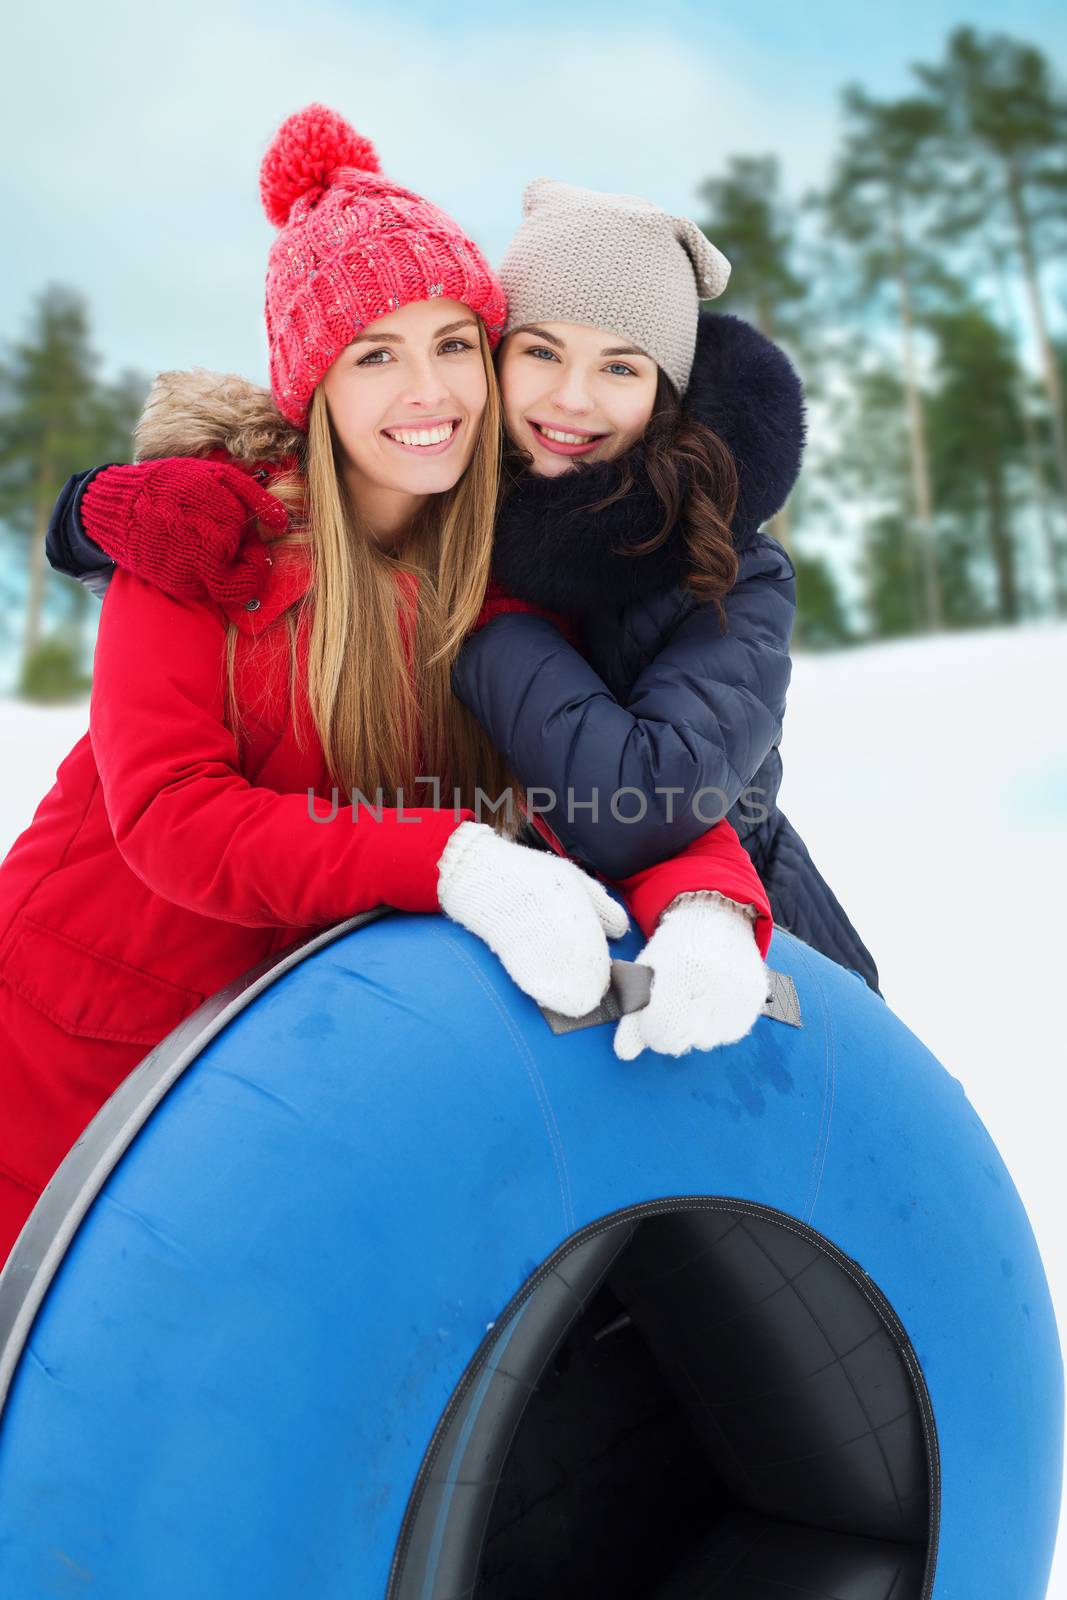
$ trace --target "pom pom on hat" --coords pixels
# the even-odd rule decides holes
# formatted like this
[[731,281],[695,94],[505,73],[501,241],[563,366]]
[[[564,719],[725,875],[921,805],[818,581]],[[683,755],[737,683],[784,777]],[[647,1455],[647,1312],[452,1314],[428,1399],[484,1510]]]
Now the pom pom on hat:
[[295,428],[305,432],[312,393],[331,365],[365,326],[410,303],[436,299],[459,301],[481,317],[491,349],[500,341],[508,306],[499,280],[476,245],[452,218],[429,201],[383,176],[374,146],[333,110],[316,102],[285,120],[273,139],[260,167],[260,190],[266,214],[277,229],[268,256],[265,303],[272,394],[280,412]]
[[371,173],[380,172],[380,163],[372,142],[357,133],[342,116],[322,104],[312,104],[291,116],[281,125],[262,161],[260,172],[260,193],[268,219],[277,227],[285,226],[295,200],[308,193],[328,187],[332,176],[339,168],[352,167]]

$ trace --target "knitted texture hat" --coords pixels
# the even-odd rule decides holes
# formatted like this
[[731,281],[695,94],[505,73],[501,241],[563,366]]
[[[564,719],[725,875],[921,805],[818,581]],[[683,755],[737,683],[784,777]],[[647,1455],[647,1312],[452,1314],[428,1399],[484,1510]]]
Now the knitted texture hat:
[[689,219],[673,216],[649,201],[629,195],[604,193],[541,177],[526,185],[523,198],[523,220],[510,244],[499,272],[509,307],[505,333],[532,322],[563,321],[593,325],[620,333],[654,359],[682,394],[687,388],[695,351],[699,302],[721,296],[732,271],[728,260]]
[[272,392],[280,412],[294,427],[305,429],[312,392],[338,355],[367,325],[406,304],[437,297],[458,300],[482,317],[492,348],[500,341],[507,306],[501,284],[479,249],[452,218],[429,201],[383,177],[374,146],[331,109],[315,103],[285,120],[260,165],[260,192],[268,219],[280,229],[269,254],[266,284],[266,314]]

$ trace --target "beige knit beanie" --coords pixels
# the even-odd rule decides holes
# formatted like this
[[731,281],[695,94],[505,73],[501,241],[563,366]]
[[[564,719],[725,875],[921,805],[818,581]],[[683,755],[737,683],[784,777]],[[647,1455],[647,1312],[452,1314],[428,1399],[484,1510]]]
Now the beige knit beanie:
[[731,269],[729,261],[689,219],[673,216],[651,202],[631,195],[604,193],[541,177],[525,186],[522,221],[511,242],[498,272],[509,302],[505,334],[530,322],[565,321],[604,327],[624,335],[656,361],[682,394],[687,390],[695,350],[699,301],[718,297],[726,287]]

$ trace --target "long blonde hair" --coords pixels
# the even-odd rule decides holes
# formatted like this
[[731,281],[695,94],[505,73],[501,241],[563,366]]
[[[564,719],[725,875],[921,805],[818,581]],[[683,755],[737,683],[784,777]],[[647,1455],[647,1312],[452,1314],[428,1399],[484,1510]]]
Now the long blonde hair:
[[[290,711],[301,748],[305,748],[295,697],[300,627],[307,626],[307,697],[330,779],[348,799],[358,790],[372,804],[412,806],[455,803],[474,808],[501,831],[513,832],[525,799],[511,772],[479,723],[451,692],[451,666],[480,609],[488,579],[499,490],[501,408],[491,351],[480,318],[479,339],[489,392],[470,464],[452,490],[425,499],[405,538],[402,557],[381,550],[353,508],[341,473],[339,448],[321,383],[314,393],[299,470],[275,481],[271,489],[290,509],[294,530],[271,545],[307,545],[313,577],[307,594],[283,614],[289,634]],[[234,687],[235,624],[228,624],[226,663],[229,720],[238,738],[240,718]],[[514,804],[494,811],[491,804],[510,790]],[[402,627],[410,629],[411,664],[407,665]],[[439,789],[415,783],[419,776],[439,778]],[[478,790],[489,799],[488,809],[475,806]]]

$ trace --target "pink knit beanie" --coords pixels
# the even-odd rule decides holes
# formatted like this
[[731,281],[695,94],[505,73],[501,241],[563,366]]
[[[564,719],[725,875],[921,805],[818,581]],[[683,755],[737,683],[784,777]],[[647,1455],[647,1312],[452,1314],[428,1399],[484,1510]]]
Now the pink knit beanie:
[[315,103],[285,120],[261,162],[260,191],[268,219],[280,229],[270,251],[266,283],[266,315],[272,392],[280,412],[294,427],[305,429],[312,392],[338,355],[367,325],[406,304],[436,297],[458,300],[483,318],[491,347],[498,344],[506,318],[506,298],[499,281],[480,250],[442,209],[383,177],[373,145],[330,108]]

